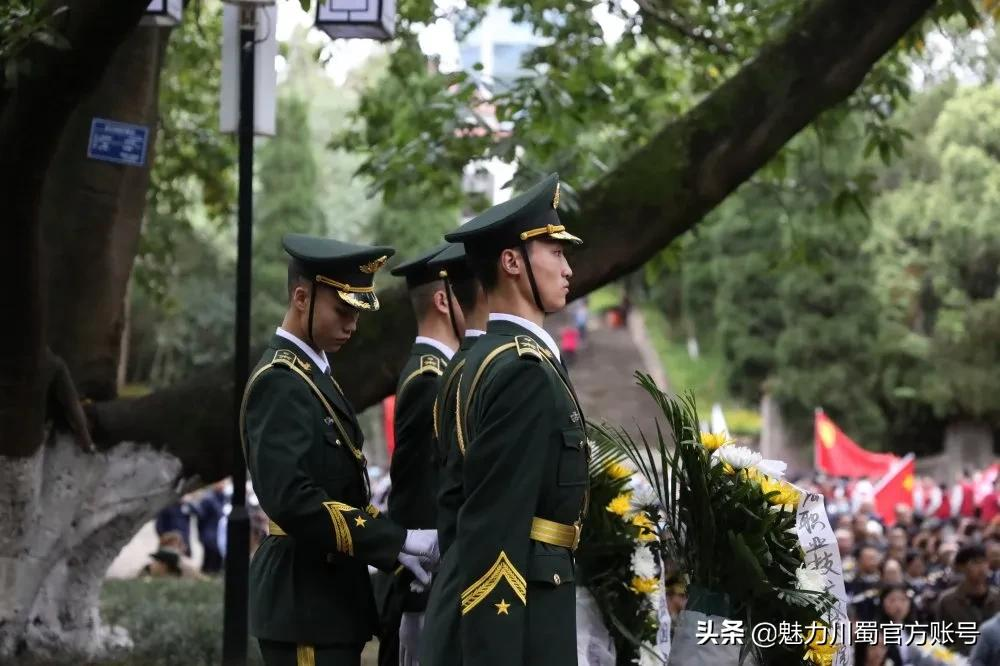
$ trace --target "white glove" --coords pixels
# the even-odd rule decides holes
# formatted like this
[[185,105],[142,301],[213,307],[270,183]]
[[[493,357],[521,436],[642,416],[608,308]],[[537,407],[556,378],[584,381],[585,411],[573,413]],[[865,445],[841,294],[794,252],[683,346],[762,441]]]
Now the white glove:
[[398,634],[399,642],[399,666],[419,666],[419,655],[420,639],[424,622],[424,614],[420,612],[403,612]]
[[427,572],[422,563],[421,558],[404,552],[401,552],[398,556],[398,562],[411,572],[421,584],[425,586],[429,585],[432,576]]
[[406,537],[402,549],[404,553],[418,556],[427,561],[431,566],[436,565],[440,558],[437,530],[431,529],[426,530],[407,530]]

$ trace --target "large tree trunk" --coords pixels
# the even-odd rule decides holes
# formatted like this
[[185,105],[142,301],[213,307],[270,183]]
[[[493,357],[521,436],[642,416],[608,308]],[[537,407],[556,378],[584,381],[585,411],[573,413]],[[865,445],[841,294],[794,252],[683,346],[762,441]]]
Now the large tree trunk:
[[[26,253],[14,261],[15,283],[3,291],[20,296],[19,315],[4,331],[23,355],[12,359],[9,348],[0,350],[4,384],[0,436],[0,612],[0,661],[59,663],[101,658],[111,649],[128,645],[127,635],[101,626],[97,603],[105,571],[125,543],[161,507],[177,497],[184,478],[178,457],[143,444],[119,443],[101,453],[89,452],[77,385],[87,398],[114,398],[126,285],[137,250],[153,148],[148,146],[146,167],[125,167],[86,158],[91,119],[99,117],[149,126],[149,143],[155,142],[159,75],[169,30],[136,27],[137,14],[127,37],[108,62],[92,63],[103,77],[68,115],[62,133],[42,124],[36,130],[28,117],[18,131],[37,141],[37,154],[22,156],[26,179],[50,139],[55,149],[45,179],[6,200],[37,205],[35,220],[27,220],[28,210],[18,210],[9,223],[20,243],[9,250]],[[32,91],[27,83],[21,100],[5,100],[3,132],[14,131],[7,123]],[[17,136],[0,134],[4,146],[17,145]],[[45,104],[71,103],[51,94]],[[115,13],[128,11],[119,3],[108,3]],[[16,270],[27,260],[34,262],[29,272]],[[39,110],[39,123],[53,118]],[[103,40],[112,39],[102,24]]]
[[[117,50],[96,90],[82,102],[70,118],[47,175],[40,213],[48,271],[48,343],[52,350],[66,362],[82,397],[98,400],[114,398],[125,309],[125,294],[138,247],[158,125],[159,78],[170,30],[153,27],[139,27]],[[103,118],[150,127],[145,165],[141,167],[120,165],[86,158],[92,118]]]
[[[46,414],[49,371],[46,367],[47,324],[47,284],[40,217],[45,179],[54,154],[71,113],[96,86],[118,46],[136,28],[149,0],[75,0],[70,8],[53,21],[52,29],[63,35],[72,47],[64,52],[34,41],[23,53],[31,65],[30,75],[18,79],[14,88],[0,90],[0,198],[4,203],[4,242],[0,244],[0,264],[7,268],[8,281],[0,292],[0,310],[17,324],[5,326],[0,351],[0,455],[30,456],[41,443]],[[39,3],[51,7],[58,3]]]
[[6,458],[0,466],[0,574],[0,663],[71,663],[100,660],[131,644],[123,630],[102,626],[98,610],[99,595],[105,572],[123,546],[161,507],[175,500],[184,489],[180,459],[147,446],[124,443],[98,454],[82,451],[71,438],[48,430],[45,443],[30,457]]

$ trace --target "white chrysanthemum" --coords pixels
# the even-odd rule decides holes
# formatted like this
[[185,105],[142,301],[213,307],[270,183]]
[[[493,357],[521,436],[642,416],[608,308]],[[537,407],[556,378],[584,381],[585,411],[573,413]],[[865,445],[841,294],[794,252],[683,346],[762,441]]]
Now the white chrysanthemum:
[[643,479],[632,482],[632,493],[631,500],[632,510],[636,512],[651,506],[655,507],[659,507],[660,503],[656,493],[652,486]]
[[651,643],[643,643],[640,648],[638,658],[634,661],[640,666],[662,666],[664,662],[660,655],[659,649]]
[[762,455],[744,446],[728,445],[718,448],[713,455],[713,459],[728,464],[735,469],[746,469],[755,466],[761,461]]
[[756,466],[759,471],[772,478],[778,480],[783,479],[788,465],[783,461],[771,459],[762,459]]
[[636,548],[631,557],[631,566],[635,576],[642,578],[658,578],[657,565],[652,551],[647,546],[641,546]]
[[796,571],[797,589],[804,591],[817,592],[821,592],[825,590],[826,586],[826,582],[822,574],[818,571],[801,566]]

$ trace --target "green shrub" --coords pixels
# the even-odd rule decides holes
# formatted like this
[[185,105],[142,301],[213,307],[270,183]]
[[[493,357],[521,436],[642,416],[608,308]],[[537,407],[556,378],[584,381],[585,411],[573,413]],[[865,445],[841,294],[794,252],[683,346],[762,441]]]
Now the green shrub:
[[762,418],[759,412],[751,409],[737,408],[724,408],[724,414],[730,434],[737,437],[750,437],[754,438],[759,437],[762,427]]
[[[96,666],[214,666],[222,662],[223,598],[223,584],[221,579],[203,581],[168,579],[107,580],[102,593],[102,613],[105,623],[121,626],[128,630],[134,644],[133,652],[123,660],[104,662]],[[263,666],[255,641],[251,640],[248,649],[248,666]]]

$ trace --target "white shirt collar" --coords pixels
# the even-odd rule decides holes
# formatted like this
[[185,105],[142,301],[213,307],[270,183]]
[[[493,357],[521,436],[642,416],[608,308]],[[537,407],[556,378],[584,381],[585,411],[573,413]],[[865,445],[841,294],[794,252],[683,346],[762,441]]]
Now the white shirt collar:
[[486,331],[479,329],[470,328],[465,330],[465,337],[478,337],[486,334]]
[[433,347],[439,350],[449,361],[454,356],[455,351],[442,342],[436,339],[430,337],[417,335],[415,339],[415,344],[425,344]]
[[541,327],[527,319],[514,315],[506,313],[490,313],[489,318],[490,321],[506,321],[514,323],[526,329],[534,334],[543,341],[558,360],[561,360],[560,351],[557,345],[551,335]]
[[300,348],[324,374],[328,373],[330,365],[325,351],[318,353],[309,345],[296,336],[279,326],[276,330],[276,335],[292,342]]

